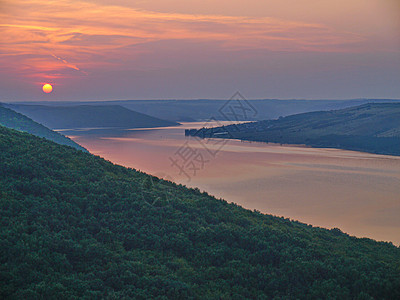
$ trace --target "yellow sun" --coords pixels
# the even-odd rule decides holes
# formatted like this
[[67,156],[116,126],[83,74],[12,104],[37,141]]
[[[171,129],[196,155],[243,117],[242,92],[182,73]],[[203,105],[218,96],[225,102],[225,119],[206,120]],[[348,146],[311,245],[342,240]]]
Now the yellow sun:
[[42,88],[43,92],[47,93],[51,93],[53,89],[52,85],[51,85],[47,83],[48,84],[44,84]]

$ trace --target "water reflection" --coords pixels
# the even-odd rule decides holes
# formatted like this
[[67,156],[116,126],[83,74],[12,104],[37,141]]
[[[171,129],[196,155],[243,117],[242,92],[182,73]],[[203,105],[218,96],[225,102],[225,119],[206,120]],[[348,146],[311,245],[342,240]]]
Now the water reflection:
[[[111,130],[87,134],[83,131],[68,131],[71,137],[91,152],[115,163],[134,168],[204,190],[214,195],[239,204],[247,208],[285,217],[328,228],[337,227],[353,235],[400,243],[400,165],[400,157],[378,155],[334,149],[322,149],[232,141],[223,146],[215,157],[208,157],[203,169],[197,171],[188,183],[187,177],[171,164],[170,158],[187,142],[190,147],[204,153],[204,146],[192,137],[184,137],[184,129],[201,127],[204,123],[186,123],[181,126],[155,129],[124,130],[116,131]],[[210,149],[217,149],[210,143]]]

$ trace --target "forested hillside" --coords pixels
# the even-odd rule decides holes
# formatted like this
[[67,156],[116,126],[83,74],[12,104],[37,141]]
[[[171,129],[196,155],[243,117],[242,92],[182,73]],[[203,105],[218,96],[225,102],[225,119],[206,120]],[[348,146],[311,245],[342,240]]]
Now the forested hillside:
[[40,124],[25,116],[10,109],[3,107],[0,103],[0,125],[21,131],[27,132],[34,135],[50,140],[62,145],[67,145],[83,151],[88,151],[67,137],[56,132]]
[[186,134],[200,137],[231,138],[244,140],[288,144],[303,144],[316,147],[328,147],[369,152],[381,154],[400,155],[400,103],[374,103],[338,110],[313,112],[288,116],[274,120],[270,120],[213,128],[203,128],[199,130],[187,130]]
[[119,299],[127,298],[144,299],[372,299],[400,299],[400,249],[392,244],[351,237],[337,229],[327,230],[248,210],[212,197],[205,193],[153,177],[134,170],[115,165],[96,156],[0,126],[0,261],[0,299],[47,299],[96,298]]

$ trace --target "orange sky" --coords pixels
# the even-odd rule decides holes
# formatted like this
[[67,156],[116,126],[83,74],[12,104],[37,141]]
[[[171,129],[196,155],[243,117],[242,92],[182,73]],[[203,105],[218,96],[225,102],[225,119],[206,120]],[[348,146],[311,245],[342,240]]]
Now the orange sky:
[[[25,100],[147,99],[158,98],[226,98],[236,90],[241,90],[248,98],[354,98],[359,97],[400,98],[400,0],[286,0],[258,1],[192,0],[180,1],[158,0],[149,1],[105,0],[69,1],[7,0],[0,3],[0,101]],[[53,83],[55,88],[51,95],[42,95],[40,85],[45,82]]]

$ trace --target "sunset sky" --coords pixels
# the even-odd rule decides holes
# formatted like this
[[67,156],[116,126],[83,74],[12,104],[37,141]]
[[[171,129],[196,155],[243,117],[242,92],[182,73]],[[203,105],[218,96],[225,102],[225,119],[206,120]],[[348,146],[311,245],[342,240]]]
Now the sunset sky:
[[[314,99],[375,98],[400,98],[400,1],[396,0],[159,0],[146,1],[118,0],[89,0],[83,1],[67,0],[0,0],[0,101],[59,100],[167,99],[228,98],[237,90],[249,98]],[[49,95],[42,92],[43,83],[51,83],[55,89]]]

